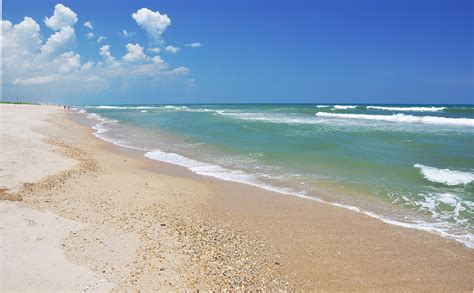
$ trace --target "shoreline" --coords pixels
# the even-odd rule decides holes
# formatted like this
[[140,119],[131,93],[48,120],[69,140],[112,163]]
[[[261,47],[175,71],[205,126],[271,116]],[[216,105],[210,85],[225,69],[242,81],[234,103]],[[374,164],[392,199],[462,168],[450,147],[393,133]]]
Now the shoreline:
[[[72,113],[62,112],[49,118],[54,126],[40,131],[49,138],[81,150],[87,158],[97,163],[98,170],[80,174],[59,186],[24,194],[22,205],[50,210],[60,215],[89,224],[87,230],[69,236],[65,250],[68,258],[93,270],[117,285],[114,290],[138,289],[148,290],[168,288],[270,288],[310,290],[472,290],[474,285],[470,277],[474,272],[474,252],[456,242],[425,232],[393,226],[352,211],[304,199],[280,195],[241,183],[227,182],[193,173],[183,167],[145,158],[141,153],[100,140],[92,134],[93,130],[69,118]],[[133,248],[113,246],[116,234]],[[109,252],[110,247],[126,256],[122,258]],[[83,241],[95,237],[101,240]]]
[[[108,123],[109,119],[93,113],[77,111],[77,115],[71,112],[71,117],[77,117],[76,121],[82,124],[87,125],[94,129],[93,135],[99,139],[118,147],[135,151],[141,154],[141,157],[162,163],[166,163],[183,169],[179,174],[189,171],[199,179],[206,180],[207,177],[217,180],[238,184],[242,184],[265,190],[279,195],[290,196],[318,202],[324,204],[328,204],[340,208],[346,209],[370,217],[388,224],[407,229],[412,229],[429,233],[451,240],[461,243],[469,249],[474,249],[474,243],[472,238],[472,234],[462,235],[451,234],[443,227],[439,227],[437,222],[429,222],[428,219],[418,219],[414,222],[403,221],[350,203],[339,202],[329,198],[325,197],[307,195],[298,191],[288,190],[282,187],[277,187],[261,182],[230,177],[225,177],[214,174],[204,173],[192,170],[195,163],[204,165],[208,164],[171,152],[168,152],[157,149],[143,149],[117,142],[111,139],[106,138],[101,134],[106,132],[100,125]],[[191,164],[182,163],[165,159],[170,156],[173,157],[178,157],[179,161],[190,162]],[[154,153],[159,153],[163,156],[155,157]],[[406,211],[405,218],[412,212]],[[333,192],[336,190],[336,186],[331,186]],[[222,166],[215,165],[208,165],[220,168]],[[233,170],[226,169],[227,171],[232,172]]]

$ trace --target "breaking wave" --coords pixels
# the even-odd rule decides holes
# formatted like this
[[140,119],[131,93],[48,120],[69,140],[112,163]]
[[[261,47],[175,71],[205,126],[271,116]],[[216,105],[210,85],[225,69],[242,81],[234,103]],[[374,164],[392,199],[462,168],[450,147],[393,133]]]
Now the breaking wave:
[[357,114],[343,114],[333,113],[319,112],[315,114],[318,117],[322,117],[342,119],[353,119],[372,120],[392,122],[407,123],[417,123],[439,125],[467,126],[474,127],[474,119],[464,118],[452,118],[429,116],[417,116],[401,114],[385,115],[379,115]]
[[444,184],[449,186],[462,185],[466,185],[474,181],[474,174],[466,172],[458,171],[447,169],[440,169],[432,167],[419,164],[415,164],[414,167],[419,169],[424,178],[431,182]]
[[442,111],[447,108],[443,107],[399,107],[379,106],[368,106],[365,108],[369,109],[372,109],[390,111],[395,111],[406,112],[404,111],[413,112],[437,112]]

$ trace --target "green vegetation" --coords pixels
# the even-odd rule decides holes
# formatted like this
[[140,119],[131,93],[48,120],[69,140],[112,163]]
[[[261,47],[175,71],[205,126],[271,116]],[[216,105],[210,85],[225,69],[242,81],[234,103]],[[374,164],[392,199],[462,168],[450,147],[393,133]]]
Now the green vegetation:
[[0,104],[22,104],[35,105],[39,105],[38,103],[28,102],[14,102],[4,101],[0,101]]

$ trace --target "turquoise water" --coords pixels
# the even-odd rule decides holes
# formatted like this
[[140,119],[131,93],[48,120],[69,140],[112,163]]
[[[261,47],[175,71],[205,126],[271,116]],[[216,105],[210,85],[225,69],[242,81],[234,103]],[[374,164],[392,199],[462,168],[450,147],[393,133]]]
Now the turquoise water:
[[84,106],[79,108],[99,123],[95,127],[100,138],[125,146],[145,150],[147,157],[182,165],[197,173],[254,185],[312,199],[326,201],[367,214],[393,224],[429,231],[461,242],[470,247],[474,247],[474,105],[443,106],[437,105],[304,105],[300,104],[258,105],[213,105],[110,105]]

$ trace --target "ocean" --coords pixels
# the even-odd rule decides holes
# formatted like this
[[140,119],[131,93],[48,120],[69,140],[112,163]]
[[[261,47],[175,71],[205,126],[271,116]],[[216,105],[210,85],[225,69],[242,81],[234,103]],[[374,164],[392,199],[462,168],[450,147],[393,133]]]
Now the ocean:
[[121,146],[143,150],[146,157],[183,166],[198,174],[249,184],[295,196],[329,203],[374,217],[391,224],[427,231],[458,241],[474,249],[474,105],[353,105],[311,104],[200,104],[196,105],[89,105],[77,107],[78,111],[95,120],[95,136]]

